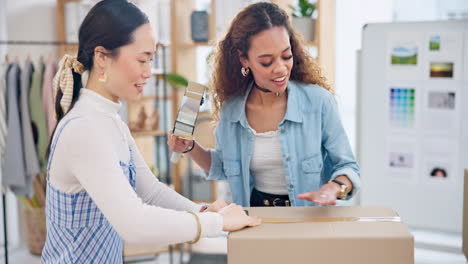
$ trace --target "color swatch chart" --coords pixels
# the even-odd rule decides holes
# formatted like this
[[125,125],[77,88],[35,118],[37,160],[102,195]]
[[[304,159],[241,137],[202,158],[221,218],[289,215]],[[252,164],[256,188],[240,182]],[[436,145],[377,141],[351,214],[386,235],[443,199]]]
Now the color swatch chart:
[[415,89],[407,88],[390,88],[390,120],[391,126],[401,128],[414,128],[415,118]]

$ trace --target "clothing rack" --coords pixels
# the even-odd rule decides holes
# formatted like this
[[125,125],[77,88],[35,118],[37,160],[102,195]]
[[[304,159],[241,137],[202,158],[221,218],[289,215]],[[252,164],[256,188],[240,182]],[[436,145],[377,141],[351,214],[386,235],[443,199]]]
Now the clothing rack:
[[[43,46],[53,46],[72,45],[78,43],[71,43],[56,41],[33,41],[13,40],[0,40],[0,45],[29,45],[38,46],[36,45]],[[2,203],[3,221],[4,243],[4,248],[5,264],[9,264],[8,253],[8,246],[7,223],[7,219],[6,200],[7,186],[2,186]]]
[[52,46],[71,45],[76,45],[79,43],[72,43],[56,41],[30,41],[12,40],[10,41],[0,40],[0,45],[43,45],[48,46],[52,45]]

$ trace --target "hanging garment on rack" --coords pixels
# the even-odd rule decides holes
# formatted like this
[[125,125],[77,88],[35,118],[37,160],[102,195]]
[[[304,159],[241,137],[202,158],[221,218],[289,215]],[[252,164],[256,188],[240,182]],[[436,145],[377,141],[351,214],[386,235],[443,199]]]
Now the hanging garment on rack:
[[3,162],[6,144],[7,126],[6,97],[6,74],[8,66],[7,61],[2,61],[4,62],[0,62],[0,172],[1,170]]
[[23,145],[21,127],[21,123],[19,107],[20,89],[20,75],[21,71],[17,63],[12,63],[9,67],[7,73],[7,96],[6,100],[7,110],[7,136],[5,154],[4,165],[2,169],[2,184],[12,187],[24,188],[26,184],[26,175],[23,151]]
[[37,134],[37,140],[35,140],[36,150],[40,168],[41,172],[45,172],[46,168],[47,162],[45,157],[48,143],[49,134],[48,134],[46,117],[43,110],[42,97],[42,88],[44,69],[45,65],[43,59],[41,59],[37,64],[36,70],[33,75],[29,99],[31,122],[32,120],[33,131],[35,130]]
[[57,65],[55,60],[49,59],[45,68],[43,79],[42,94],[43,106],[46,117],[49,135],[49,139],[56,125],[55,112],[54,100],[53,89],[53,84],[52,86],[54,76],[57,70]]
[[19,106],[22,132],[23,146],[23,151],[26,173],[26,183],[24,187],[11,186],[11,190],[17,194],[32,196],[32,179],[40,172],[38,159],[34,139],[31,121],[29,103],[29,96],[34,68],[32,63],[29,59],[25,61],[25,65],[21,74],[21,81],[20,104]]

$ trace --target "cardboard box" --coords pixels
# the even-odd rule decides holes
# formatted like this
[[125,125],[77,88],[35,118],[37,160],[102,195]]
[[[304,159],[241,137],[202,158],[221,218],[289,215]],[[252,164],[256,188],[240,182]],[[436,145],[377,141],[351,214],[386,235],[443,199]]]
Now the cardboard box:
[[463,234],[462,239],[462,246],[465,257],[468,259],[468,169],[465,169],[464,174],[464,189],[463,210],[463,223],[462,230]]
[[[249,214],[261,217],[265,220],[281,220],[300,219],[298,223],[283,223],[277,224],[265,222],[260,226],[230,233],[228,237],[228,264],[264,263],[271,264],[319,263],[332,264],[356,263],[361,264],[405,264],[414,263],[414,239],[406,225],[401,222],[391,222],[387,219],[399,219],[398,214],[390,208],[386,207],[251,207],[246,209]],[[354,221],[358,219],[369,221],[364,222]],[[377,221],[378,217],[388,221]],[[312,220],[317,222],[299,222]]]

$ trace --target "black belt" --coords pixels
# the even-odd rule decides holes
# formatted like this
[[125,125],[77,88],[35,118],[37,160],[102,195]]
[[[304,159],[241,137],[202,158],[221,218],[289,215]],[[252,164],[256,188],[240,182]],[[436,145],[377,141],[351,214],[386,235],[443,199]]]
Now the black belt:
[[250,206],[255,207],[264,206],[262,207],[268,206],[272,206],[274,207],[279,206],[286,207],[291,206],[291,203],[288,195],[279,195],[266,193],[259,191],[258,190],[254,188],[252,192],[250,202]]

